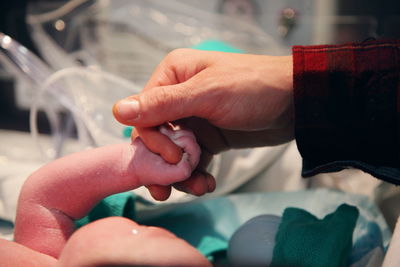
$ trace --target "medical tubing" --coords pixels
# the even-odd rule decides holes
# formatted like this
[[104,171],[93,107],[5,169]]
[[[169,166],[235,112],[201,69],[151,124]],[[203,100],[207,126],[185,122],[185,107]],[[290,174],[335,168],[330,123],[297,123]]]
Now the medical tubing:
[[[88,146],[98,145],[93,141],[93,137],[90,132],[90,128],[88,125],[91,119],[90,117],[73,102],[72,97],[68,97],[60,92],[56,94],[54,92],[54,84],[63,79],[68,79],[68,77],[78,76],[83,77],[86,75],[94,74],[106,79],[112,83],[121,85],[127,88],[131,88],[133,83],[106,72],[83,67],[70,67],[58,71],[49,76],[45,81],[39,90],[39,91],[32,103],[30,117],[30,126],[32,137],[38,145],[39,150],[45,155],[47,155],[39,143],[38,136],[37,119],[38,105],[47,90],[66,108],[72,113],[77,127],[78,134],[78,138],[81,144]],[[59,154],[56,150],[55,154]]]
[[88,1],[90,0],[71,0],[59,8],[55,10],[48,12],[35,15],[31,15],[33,14],[27,16],[27,22],[31,24],[34,23],[43,23],[58,19],[64,16],[72,11],[76,8]]
[[[71,111],[75,121],[78,133],[78,138],[82,144],[88,145],[90,143],[89,139],[86,134],[87,130],[84,125],[84,124],[80,119],[80,111],[76,107],[71,101],[71,100],[60,92],[56,94],[53,89],[57,87],[52,86],[58,81],[63,78],[68,69],[64,69],[54,73],[47,78],[42,85],[33,100],[30,111],[30,127],[31,135],[38,148],[42,155],[51,160],[60,152],[56,150],[53,156],[49,157],[40,144],[38,137],[37,119],[38,107],[41,100],[44,96],[47,91],[54,97],[66,108]],[[56,148],[61,146],[55,143]],[[52,116],[48,114],[50,120]],[[60,141],[65,138],[61,138]],[[57,137],[54,138],[57,139]]]
[[[34,83],[33,88],[38,88],[43,80],[47,78],[52,72],[33,54],[30,51],[7,35],[0,33],[0,59],[11,72],[15,74],[18,78],[23,80],[30,84]],[[58,119],[51,104],[43,106],[43,108],[48,117],[52,133],[57,137],[61,133],[60,128],[60,124]]]

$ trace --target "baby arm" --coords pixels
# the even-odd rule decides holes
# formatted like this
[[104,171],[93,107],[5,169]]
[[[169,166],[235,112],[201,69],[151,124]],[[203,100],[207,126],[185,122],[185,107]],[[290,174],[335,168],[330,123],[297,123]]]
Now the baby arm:
[[133,189],[143,185],[159,184],[166,185],[185,180],[196,166],[200,155],[200,150],[192,133],[184,130],[174,131],[164,128],[163,132],[183,149],[185,153],[180,162],[175,165],[166,163],[160,156],[150,152],[139,138],[135,139],[132,144],[122,144],[109,146],[76,153],[57,160],[44,166],[29,177],[22,188],[18,206],[15,229],[15,241],[35,250],[54,257],[58,257],[67,240],[74,230],[74,221],[84,216],[103,198],[109,195]]

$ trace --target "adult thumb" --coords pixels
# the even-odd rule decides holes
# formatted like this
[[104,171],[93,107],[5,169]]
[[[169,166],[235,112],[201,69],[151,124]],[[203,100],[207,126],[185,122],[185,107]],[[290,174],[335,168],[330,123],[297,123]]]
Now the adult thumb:
[[189,87],[187,83],[182,83],[173,85],[156,87],[143,91],[139,94],[128,97],[117,102],[113,108],[113,112],[116,119],[123,124],[141,127],[149,127],[156,126],[168,121],[172,121],[192,116],[196,113],[198,99],[194,95],[194,91]]

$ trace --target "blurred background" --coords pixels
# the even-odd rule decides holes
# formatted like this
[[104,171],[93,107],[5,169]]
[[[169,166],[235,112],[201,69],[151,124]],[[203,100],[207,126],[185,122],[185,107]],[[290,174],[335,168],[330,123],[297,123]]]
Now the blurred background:
[[[172,0],[165,1],[147,0],[73,0],[69,1],[51,0],[16,0],[0,2],[0,31],[8,36],[1,36],[0,71],[0,218],[0,229],[4,228],[2,233],[12,232],[12,226],[19,189],[29,173],[51,160],[74,151],[129,140],[130,129],[115,122],[111,114],[111,108],[114,101],[138,91],[145,83],[154,68],[167,53],[176,48],[184,47],[240,53],[279,55],[290,55],[292,45],[335,44],[350,42],[361,42],[369,38],[400,38],[400,1],[396,0]],[[352,194],[360,194],[377,204],[391,230],[400,212],[397,204],[400,199],[400,190],[391,185],[384,183],[356,170],[345,170],[339,173],[321,175],[305,180],[300,177],[301,159],[294,142],[277,147],[235,150],[223,153],[214,159],[210,168],[218,181],[218,188],[212,196],[219,196],[234,192],[278,192],[303,190],[313,188],[329,188]],[[192,200],[190,196],[175,191],[169,203]],[[139,189],[136,193],[152,202],[147,192]]]
[[[358,41],[362,41],[368,37],[391,38],[400,37],[400,2],[395,0],[330,0],[326,1],[314,0],[214,0],[201,1],[189,0],[187,1],[177,1],[195,9],[188,12],[204,11],[216,15],[226,15],[236,20],[245,21],[255,26],[266,35],[271,38],[274,44],[254,51],[259,53],[280,54],[290,53],[290,46],[295,45],[329,44]],[[69,1],[51,0],[18,0],[14,1],[1,1],[0,6],[0,31],[9,35],[43,58],[38,49],[39,43],[33,41],[31,29],[27,16],[33,14],[45,13],[62,6]],[[0,69],[0,110],[0,128],[24,131],[29,131],[28,114],[29,90],[24,89],[7,70]],[[152,34],[148,32],[140,36],[144,39],[137,38],[136,47],[144,44],[138,42],[149,42],[154,46],[163,46],[157,55],[153,55],[154,61],[149,63],[146,70],[138,69],[128,62],[137,57],[141,60],[144,56],[135,50],[129,54],[129,59],[126,58],[127,54],[122,50],[117,54],[106,47],[97,53],[103,53],[100,61],[113,71],[143,82],[148,76],[149,69],[154,68],[154,63],[162,57],[164,53],[183,44],[162,44],[150,39]],[[46,31],[55,41],[69,52],[82,46],[82,41],[76,32],[77,18],[83,11],[82,5],[90,6],[95,1],[77,1],[78,11],[73,8],[71,13],[53,17],[46,21],[42,21]],[[114,39],[124,47],[125,40],[115,36],[105,36],[108,29],[98,29],[94,34],[99,38]],[[96,28],[95,24],[100,22],[100,14],[92,13],[92,17],[87,18],[86,27]],[[50,129],[44,115],[40,113],[38,118],[41,131],[49,133]],[[107,9],[112,9],[113,4],[106,1],[98,1],[97,5],[103,5],[103,17]],[[117,66],[107,58],[116,56],[125,60]],[[124,31],[137,31],[133,29],[123,29],[119,27],[117,34],[123,35]],[[199,38],[193,33],[189,33],[193,39]],[[194,19],[201,19],[201,14],[197,14]],[[71,22],[71,17],[75,17],[75,22]],[[190,45],[194,45],[197,40],[193,40]]]

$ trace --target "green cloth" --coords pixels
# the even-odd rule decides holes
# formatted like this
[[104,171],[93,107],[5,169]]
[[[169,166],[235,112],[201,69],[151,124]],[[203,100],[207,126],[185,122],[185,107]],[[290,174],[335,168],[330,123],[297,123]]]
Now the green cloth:
[[130,138],[134,127],[130,126],[126,126],[125,128],[124,126],[123,132],[122,134],[124,138]]
[[[370,244],[364,242],[365,238],[375,238],[377,231],[366,227],[372,223],[377,225],[382,234],[383,246],[387,246],[390,239],[391,233],[380,211],[370,199],[364,196],[350,194],[334,190],[324,189],[315,189],[306,191],[290,192],[250,193],[235,194],[217,198],[180,204],[173,208],[167,207],[166,211],[160,212],[141,198],[129,192],[111,196],[102,201],[92,210],[88,216],[76,223],[79,226],[97,219],[110,216],[121,216],[130,218],[140,224],[156,226],[165,228],[195,247],[204,255],[211,260],[225,251],[228,246],[228,242],[233,233],[243,224],[250,219],[261,214],[272,214],[281,216],[287,207],[297,207],[308,211],[318,217],[322,218],[336,209],[344,202],[357,207],[361,212],[354,231],[354,242],[360,244],[355,253],[354,248],[351,253],[355,260],[349,263],[353,263],[359,259],[359,251],[363,250],[370,251]],[[330,246],[326,243],[331,240],[330,233],[343,236],[341,223],[333,226],[321,235],[321,244],[316,245],[313,250],[320,249],[321,245]],[[149,216],[149,211],[154,209],[155,213]],[[314,218],[311,222],[320,221]],[[143,207],[149,205],[147,209]],[[307,255],[312,255],[307,251]],[[336,257],[331,257],[333,261]],[[316,266],[326,266],[321,264]]]
[[[213,260],[213,254],[227,249],[228,244],[227,240],[209,231],[202,231],[202,226],[204,226],[204,221],[196,219],[192,220],[196,215],[194,214],[189,214],[177,220],[173,219],[172,225],[177,225],[178,231],[174,231],[174,227],[165,227],[179,236],[179,230],[183,232],[190,232],[190,237],[193,239],[198,239],[194,246],[204,255],[210,260]],[[74,222],[77,228],[78,228],[96,220],[112,216],[119,216],[128,218],[137,221],[138,218],[135,217],[136,212],[135,205],[137,198],[132,192],[125,192],[109,196],[102,200],[92,209],[88,215],[81,219]],[[156,221],[168,222],[168,215],[163,218],[157,218]],[[188,218],[191,223],[184,223]],[[201,214],[201,210],[197,210],[197,214]]]
[[214,259],[214,254],[221,251],[226,251],[228,245],[226,241],[217,237],[210,235],[206,235],[202,237],[199,243],[196,247],[199,251],[201,253],[209,259],[207,260],[213,261]]
[[357,208],[346,204],[341,204],[336,211],[327,215],[321,220],[304,210],[297,208],[288,208],[284,210],[281,223],[275,238],[276,243],[273,253],[273,257],[271,266],[278,267],[294,266],[299,267],[311,267],[315,266],[334,267],[339,267],[346,266],[350,254],[352,249],[352,239],[353,233],[359,213]]
[[92,210],[88,215],[83,218],[79,220],[75,221],[75,224],[78,228],[96,220],[112,216],[119,216],[128,218],[134,220],[135,218],[135,203],[136,199],[135,195],[129,192],[126,192],[112,195],[100,201]]
[[201,42],[191,47],[194,49],[202,50],[207,51],[218,51],[222,52],[239,53],[243,53],[245,52],[228,44],[224,42],[217,40],[208,40]]

